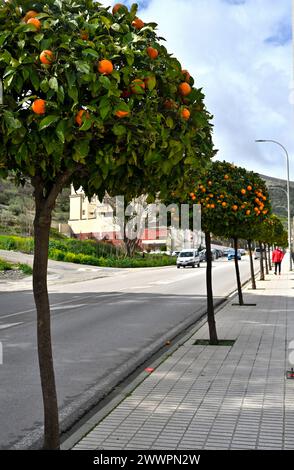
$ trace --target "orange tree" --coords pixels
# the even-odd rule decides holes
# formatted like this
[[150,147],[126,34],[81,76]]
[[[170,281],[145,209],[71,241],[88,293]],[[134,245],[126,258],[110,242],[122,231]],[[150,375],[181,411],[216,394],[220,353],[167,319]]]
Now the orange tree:
[[89,198],[95,193],[102,198],[106,189],[110,195],[123,194],[128,200],[144,192],[165,192],[175,186],[180,187],[188,169],[198,170],[213,154],[211,139],[210,117],[203,103],[204,96],[200,89],[193,87],[194,81],[182,68],[179,62],[167,52],[156,32],[156,23],[145,24],[137,15],[137,6],[133,5],[130,10],[123,6],[116,6],[112,11],[91,0],[49,0],[45,1],[11,0],[0,4],[0,73],[3,78],[4,104],[1,109],[0,176],[4,177],[12,171],[18,184],[30,179],[33,186],[35,203],[33,288],[37,312],[38,353],[44,406],[45,428],[44,448],[59,448],[59,425],[50,331],[50,310],[47,289],[48,242],[51,216],[57,196],[65,185],[73,184],[75,188],[82,186]]
[[257,227],[261,221],[268,217],[270,210],[270,206],[267,191],[264,183],[258,175],[226,162],[215,161],[211,164],[202,180],[195,182],[189,195],[193,202],[201,205],[201,219],[202,229],[205,233],[207,256],[207,308],[211,344],[216,344],[218,340],[215,325],[211,273],[211,242],[210,233],[217,235],[230,237],[234,239],[236,273],[240,306],[244,304],[243,300],[237,255],[238,239],[243,238],[246,231],[253,227]]

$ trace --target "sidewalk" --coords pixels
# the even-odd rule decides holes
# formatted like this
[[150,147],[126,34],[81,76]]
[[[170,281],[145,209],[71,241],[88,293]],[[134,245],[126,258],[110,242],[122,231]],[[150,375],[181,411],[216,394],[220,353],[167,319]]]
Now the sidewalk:
[[283,272],[281,276],[270,274],[264,282],[257,281],[257,291],[246,289],[244,297],[246,303],[257,303],[255,307],[249,306],[243,307],[233,306],[231,301],[218,313],[216,319],[219,339],[236,339],[234,346],[197,346],[193,344],[197,338],[202,339],[208,338],[207,325],[202,326],[184,345],[180,347],[152,373],[102,421],[76,445],[73,449],[103,449],[107,450],[142,449],[180,450],[203,449],[294,449],[294,380],[285,379],[285,373],[289,366],[289,342],[294,339],[294,273]]

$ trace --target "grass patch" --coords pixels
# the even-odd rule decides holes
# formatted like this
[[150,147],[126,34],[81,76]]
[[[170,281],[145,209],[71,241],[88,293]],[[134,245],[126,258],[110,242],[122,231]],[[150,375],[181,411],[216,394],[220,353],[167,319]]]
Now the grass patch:
[[[233,346],[236,340],[219,340],[217,345],[214,346]],[[210,343],[209,339],[198,339],[192,344],[194,345],[209,346],[210,344]]]
[[0,260],[0,272],[2,271],[6,271],[11,270],[13,266],[12,264],[5,261],[1,259]]
[[0,259],[0,272],[9,271],[16,271],[18,270],[22,272],[23,274],[28,275],[32,275],[33,271],[31,267],[29,265],[22,263],[14,264],[6,261],[2,259]]
[[17,265],[19,269],[20,270],[24,273],[23,274],[27,275],[31,275],[33,274],[33,270],[31,266],[28,265],[23,263],[20,263]]

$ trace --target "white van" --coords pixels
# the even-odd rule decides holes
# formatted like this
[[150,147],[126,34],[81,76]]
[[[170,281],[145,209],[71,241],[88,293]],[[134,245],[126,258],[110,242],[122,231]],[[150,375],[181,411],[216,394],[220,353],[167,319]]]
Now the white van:
[[196,267],[194,266],[200,267],[200,256],[197,249],[183,249],[179,254],[177,260],[177,268],[183,267],[184,269],[186,266],[190,266],[194,268]]

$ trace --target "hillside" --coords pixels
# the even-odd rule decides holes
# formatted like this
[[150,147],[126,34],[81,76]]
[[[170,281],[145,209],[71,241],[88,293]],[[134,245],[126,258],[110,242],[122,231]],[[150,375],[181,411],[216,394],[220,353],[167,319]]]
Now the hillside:
[[[273,212],[277,215],[282,218],[287,218],[287,195],[280,188],[287,191],[287,181],[285,180],[272,177],[265,175],[260,175],[266,182],[270,195],[273,208]],[[290,199],[291,217],[294,217],[294,182],[290,182]]]
[[[34,212],[34,204],[32,196],[33,189],[30,184],[26,184],[25,187],[16,187],[12,179],[0,180],[0,233],[7,233],[25,235],[32,235],[33,220]],[[286,194],[278,188],[287,189],[286,180],[275,178],[265,175],[259,175],[265,180],[269,190],[274,212],[286,222],[287,216],[287,199]],[[58,198],[55,210],[54,210],[52,226],[57,229],[59,223],[67,223],[69,215],[69,199],[70,189],[66,188]],[[292,206],[291,211],[292,218],[294,215],[294,182],[291,182],[290,190]]]
[[[23,187],[16,187],[12,179],[1,180],[0,181],[0,233],[7,233],[25,235],[32,235],[33,222],[34,212],[33,189],[31,185],[27,184]],[[58,228],[58,223],[67,223],[69,214],[69,200],[70,188],[64,190],[58,198],[55,210],[54,209],[52,227]]]

